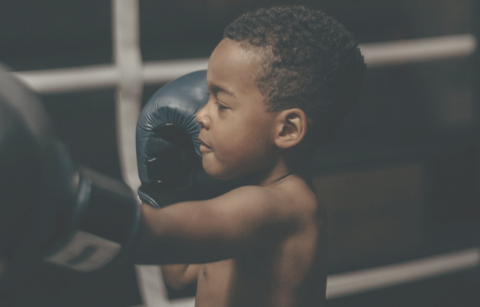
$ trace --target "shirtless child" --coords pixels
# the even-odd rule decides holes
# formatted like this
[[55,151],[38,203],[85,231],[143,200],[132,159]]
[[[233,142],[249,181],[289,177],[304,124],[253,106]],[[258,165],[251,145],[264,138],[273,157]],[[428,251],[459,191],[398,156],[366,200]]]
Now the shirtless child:
[[159,210],[144,204],[143,262],[164,264],[163,271],[166,282],[175,288],[181,288],[192,283],[197,283],[196,306],[220,307],[225,306],[280,306],[285,307],[324,306],[327,268],[326,213],[323,205],[314,193],[310,180],[309,167],[313,151],[333,133],[358,96],[362,85],[365,68],[363,58],[353,37],[338,22],[318,11],[300,7],[277,7],[244,14],[225,29],[224,38],[212,52],[207,73],[207,81],[210,97],[207,104],[197,113],[196,118],[201,127],[199,138],[204,170],[211,176],[220,180],[244,176],[249,184],[210,200],[181,202]]

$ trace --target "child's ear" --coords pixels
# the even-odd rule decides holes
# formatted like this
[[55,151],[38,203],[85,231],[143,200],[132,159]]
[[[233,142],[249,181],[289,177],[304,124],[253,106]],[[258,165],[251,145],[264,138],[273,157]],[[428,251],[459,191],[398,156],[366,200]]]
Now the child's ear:
[[307,118],[303,110],[296,108],[286,110],[282,111],[278,114],[278,127],[275,140],[276,145],[280,148],[290,148],[297,145],[305,138],[307,130]]

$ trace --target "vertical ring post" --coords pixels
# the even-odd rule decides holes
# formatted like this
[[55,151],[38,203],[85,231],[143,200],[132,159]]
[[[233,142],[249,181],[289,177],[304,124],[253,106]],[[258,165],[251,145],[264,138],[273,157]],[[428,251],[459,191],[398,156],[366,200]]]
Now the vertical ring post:
[[112,0],[112,6],[113,54],[119,81],[116,88],[116,122],[117,140],[120,163],[123,180],[135,191],[140,186],[136,161],[136,156],[135,133],[137,120],[140,112],[142,91],[143,89],[142,62],[139,44],[139,5],[138,0]]
[[[118,149],[123,180],[135,191],[140,185],[137,166],[135,134],[137,121],[140,113],[143,84],[143,67],[139,43],[139,0],[112,0],[113,55],[118,76],[118,83],[116,89],[116,125]],[[140,293],[144,307],[163,307],[170,306],[160,272],[160,266],[147,266],[135,265]]]
[[[480,47],[479,49],[480,41],[480,1],[471,1],[472,8],[472,12],[471,16],[472,22],[472,28],[473,34],[476,39],[477,43],[475,51],[473,52],[472,61],[472,79],[471,86],[473,93],[475,117],[475,123],[477,142],[477,149],[479,153],[477,156],[479,162],[480,160]],[[480,177],[480,162],[477,168],[477,173]],[[480,238],[480,233],[478,233],[476,238]],[[480,225],[480,218],[479,216],[478,224]],[[479,187],[478,191],[480,191],[480,185]],[[480,207],[480,204],[477,205]],[[480,241],[477,243],[480,244]]]

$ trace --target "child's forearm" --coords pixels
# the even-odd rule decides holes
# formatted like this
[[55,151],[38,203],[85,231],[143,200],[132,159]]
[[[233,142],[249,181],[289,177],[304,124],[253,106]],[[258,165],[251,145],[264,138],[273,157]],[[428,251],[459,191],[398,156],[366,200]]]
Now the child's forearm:
[[199,270],[201,265],[197,264],[176,264],[172,265],[162,265],[162,271],[164,280],[167,285],[177,290],[181,290],[190,285],[197,282]]

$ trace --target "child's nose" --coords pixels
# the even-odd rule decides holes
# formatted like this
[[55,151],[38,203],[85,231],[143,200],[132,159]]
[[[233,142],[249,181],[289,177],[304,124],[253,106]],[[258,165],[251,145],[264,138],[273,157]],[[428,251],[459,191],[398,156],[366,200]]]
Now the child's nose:
[[197,112],[196,117],[197,122],[207,129],[209,128],[209,121],[207,113],[208,102],[204,107]]

